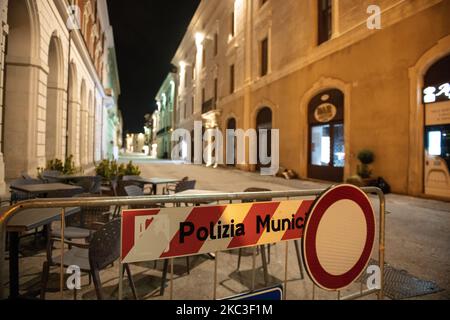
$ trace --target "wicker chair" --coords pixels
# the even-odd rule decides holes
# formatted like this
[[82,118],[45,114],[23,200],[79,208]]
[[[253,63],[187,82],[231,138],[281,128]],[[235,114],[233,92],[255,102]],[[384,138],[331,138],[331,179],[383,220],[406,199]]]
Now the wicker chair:
[[[94,234],[90,244],[81,244],[64,241],[74,247],[64,254],[63,261],[63,265],[66,267],[73,265],[79,266],[81,271],[89,273],[93,278],[96,294],[98,300],[104,300],[104,296],[100,276],[100,271],[113,264],[120,256],[120,241],[121,223],[119,218],[106,224]],[[45,299],[46,292],[50,267],[60,265],[60,257],[52,258],[52,251],[47,251],[47,260],[43,265],[43,269],[41,293],[41,299]],[[137,295],[136,290],[129,266],[125,263],[124,270],[127,274],[134,298],[137,299]],[[76,301],[78,291],[74,290],[74,298]],[[52,238],[51,241],[60,241],[60,239]]]
[[188,180],[184,181],[181,181],[176,185],[174,193],[179,193],[184,191],[191,190],[195,189],[196,184],[196,180]]
[[168,195],[172,192],[173,193],[175,193],[177,185],[181,182],[188,181],[189,179],[189,177],[184,177],[180,182],[169,184],[165,187],[163,189],[163,195]]
[[[92,236],[93,230],[97,230],[100,226],[110,221],[110,207],[101,207],[81,207],[80,215],[75,215],[70,217],[66,219],[66,227],[64,231],[64,238],[68,240],[72,240],[79,239],[89,242],[90,237]],[[51,237],[61,237],[61,229],[59,228],[51,231]],[[85,198],[94,197],[97,195],[89,194],[78,194],[74,196],[77,198]]]
[[55,178],[63,174],[59,171],[53,170],[45,170],[42,175],[44,181],[48,183],[56,183],[61,182]]
[[102,193],[101,186],[102,181],[102,177],[98,176],[90,176],[92,177],[86,176],[88,177],[84,177],[77,179],[77,181],[73,184],[79,186],[83,187],[84,193],[96,194],[100,194]]

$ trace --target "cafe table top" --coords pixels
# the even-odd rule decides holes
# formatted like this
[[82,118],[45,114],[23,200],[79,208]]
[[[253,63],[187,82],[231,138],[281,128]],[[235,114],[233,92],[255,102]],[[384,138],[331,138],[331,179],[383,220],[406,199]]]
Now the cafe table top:
[[60,183],[49,183],[47,184],[35,184],[29,185],[11,186],[11,190],[12,189],[23,192],[33,194],[42,194],[54,192],[59,191],[67,191],[71,190],[75,191],[77,190],[82,191],[83,187]]
[[130,181],[145,184],[157,185],[160,184],[166,184],[175,183],[180,181],[180,179],[168,178],[148,178],[140,177],[136,177],[128,180]]
[[[13,216],[8,222],[6,227],[8,232],[26,232],[49,224],[60,219],[61,213],[62,208],[37,208],[33,209],[27,209],[20,211]],[[70,208],[65,208],[65,217],[67,217],[77,213],[81,210],[79,207],[74,207]],[[0,213],[3,214],[8,208],[1,208]]]

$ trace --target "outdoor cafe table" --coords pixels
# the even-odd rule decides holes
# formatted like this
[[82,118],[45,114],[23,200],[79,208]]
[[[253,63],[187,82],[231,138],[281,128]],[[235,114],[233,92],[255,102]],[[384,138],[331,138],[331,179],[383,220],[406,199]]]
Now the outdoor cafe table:
[[129,181],[137,183],[143,186],[146,185],[152,185],[152,193],[153,195],[157,195],[157,186],[160,185],[167,185],[172,183],[176,183],[181,181],[180,179],[166,178],[153,178],[149,179],[141,177],[134,177],[134,178],[127,180]]
[[[10,282],[9,286],[10,290],[10,298],[15,298],[19,297],[19,256],[20,234],[26,232],[31,231],[40,227],[50,225],[52,222],[60,220],[61,216],[61,208],[40,208],[38,209],[27,209],[19,212],[10,219],[7,224],[6,230],[9,234],[9,274]],[[65,208],[65,217],[68,217],[81,211],[79,207],[74,208]],[[0,215],[4,213],[8,208],[8,207],[0,209]]]
[[14,190],[31,194],[37,196],[42,195],[43,197],[47,197],[47,195],[54,192],[67,191],[83,191],[83,187],[71,185],[59,183],[50,183],[48,184],[39,184],[29,185],[11,186],[10,188]]

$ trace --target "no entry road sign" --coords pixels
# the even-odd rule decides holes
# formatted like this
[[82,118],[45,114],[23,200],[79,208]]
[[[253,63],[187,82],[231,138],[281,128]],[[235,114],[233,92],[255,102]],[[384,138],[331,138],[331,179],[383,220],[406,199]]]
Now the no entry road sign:
[[375,237],[375,215],[368,196],[360,189],[351,185],[340,185],[329,189],[316,199],[307,217],[302,242],[303,246],[303,258],[308,274],[315,284],[321,288],[330,291],[337,291],[345,288],[359,278],[366,268],[372,253]]

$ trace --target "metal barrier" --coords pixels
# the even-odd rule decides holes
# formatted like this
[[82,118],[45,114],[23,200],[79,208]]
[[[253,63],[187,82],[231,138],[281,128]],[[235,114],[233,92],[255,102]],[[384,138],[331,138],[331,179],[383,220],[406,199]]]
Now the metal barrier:
[[[191,196],[185,195],[155,196],[133,197],[106,197],[90,198],[38,199],[30,200],[18,203],[10,207],[0,218],[0,260],[3,264],[5,260],[5,245],[6,227],[9,219],[22,210],[41,208],[61,208],[61,245],[62,249],[61,256],[61,262],[64,255],[64,225],[65,209],[74,207],[121,206],[153,205],[160,204],[169,204],[178,205],[186,203],[195,204],[201,204],[224,201],[229,201],[231,204],[233,201],[252,200],[256,201],[270,198],[275,199],[284,198],[289,199],[293,198],[319,196],[324,190],[295,190],[293,191],[280,191],[264,192],[242,193],[231,193],[200,195]],[[368,194],[373,193],[377,194],[379,201],[379,260],[381,275],[381,285],[379,289],[365,291],[361,290],[361,292],[341,299],[355,299],[371,294],[378,293],[378,299],[384,299],[384,268],[385,246],[385,197],[383,192],[379,188],[371,187],[361,189]],[[3,272],[4,268],[0,267],[0,299],[5,299],[4,276]],[[60,288],[61,298],[63,298],[63,291],[64,265],[61,263],[60,274]],[[214,299],[216,296],[217,274],[217,261],[215,265],[214,287]],[[171,263],[171,296],[173,296],[173,263]],[[122,292],[122,281],[119,281],[119,297]],[[122,263],[120,265],[120,280],[122,280]],[[287,274],[287,264],[285,267]],[[340,299],[340,291],[338,294]]]

